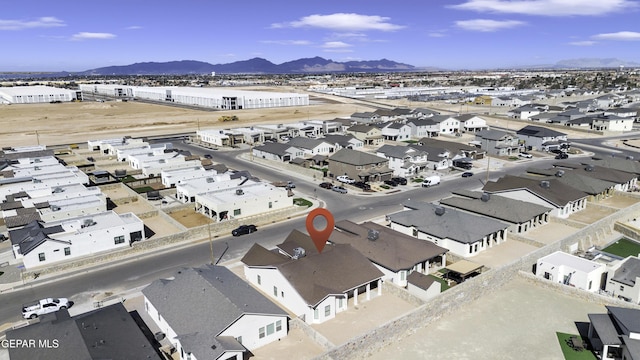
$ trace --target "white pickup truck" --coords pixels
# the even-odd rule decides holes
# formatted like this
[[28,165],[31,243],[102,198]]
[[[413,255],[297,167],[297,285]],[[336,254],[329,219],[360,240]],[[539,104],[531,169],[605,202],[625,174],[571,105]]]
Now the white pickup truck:
[[50,313],[55,312],[62,309],[66,309],[70,306],[67,298],[46,298],[23,305],[22,314],[25,319],[33,319],[38,317],[38,316]]

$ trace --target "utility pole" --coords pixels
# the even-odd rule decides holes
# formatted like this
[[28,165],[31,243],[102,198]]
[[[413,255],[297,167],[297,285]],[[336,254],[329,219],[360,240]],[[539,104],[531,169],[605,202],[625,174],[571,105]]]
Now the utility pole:
[[210,246],[211,264],[215,266],[215,262],[213,249],[213,245],[211,233],[211,221],[212,220],[208,219],[207,229],[208,229],[209,240]]
[[485,185],[487,184],[489,179],[490,165],[490,157],[491,156],[487,155],[487,169],[486,174]]
[[37,140],[37,145],[40,145],[39,135],[37,130],[36,129],[35,133]]

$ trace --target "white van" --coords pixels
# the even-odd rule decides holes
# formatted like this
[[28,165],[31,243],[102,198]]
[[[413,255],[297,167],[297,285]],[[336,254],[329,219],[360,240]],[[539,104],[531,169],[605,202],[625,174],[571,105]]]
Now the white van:
[[435,176],[430,176],[425,178],[422,183],[422,187],[428,187],[432,186],[437,185],[439,184],[441,180],[440,176],[437,176],[433,175]]

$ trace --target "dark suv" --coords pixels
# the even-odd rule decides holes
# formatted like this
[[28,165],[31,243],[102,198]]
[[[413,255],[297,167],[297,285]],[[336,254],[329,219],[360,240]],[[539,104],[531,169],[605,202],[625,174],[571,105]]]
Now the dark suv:
[[390,180],[392,180],[398,184],[401,185],[406,185],[407,183],[407,179],[402,177],[394,177]]
[[257,231],[257,229],[255,225],[242,225],[232,231],[232,235],[234,236],[238,236],[251,233]]

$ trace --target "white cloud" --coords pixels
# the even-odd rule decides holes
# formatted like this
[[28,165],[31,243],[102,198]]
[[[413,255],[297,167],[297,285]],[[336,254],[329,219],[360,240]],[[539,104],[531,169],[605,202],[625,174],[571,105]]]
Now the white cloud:
[[639,5],[635,2],[630,0],[512,0],[469,0],[461,4],[449,6],[454,9],[493,13],[525,14],[526,15],[557,16],[594,16],[617,12],[626,11]]
[[640,32],[622,31],[615,33],[605,33],[592,36],[592,38],[600,40],[611,40],[634,41],[640,41]]
[[35,20],[26,21],[24,20],[6,20],[0,19],[0,30],[20,30],[36,28],[40,28],[61,27],[66,26],[65,22],[54,17],[42,17]]
[[82,32],[75,34],[72,36],[72,40],[81,40],[100,39],[111,39],[116,37],[116,35],[108,33],[99,33],[85,32]]
[[393,24],[389,22],[390,18],[386,17],[371,15],[364,15],[352,13],[334,13],[336,14],[324,15],[316,14],[304,17],[298,20],[290,22],[272,24],[271,28],[282,28],[291,27],[295,28],[310,27],[328,29],[339,31],[365,31],[369,30],[386,31],[394,31],[404,28],[404,26]]
[[138,30],[144,28],[141,26],[133,25],[135,26],[130,26],[125,29],[129,30]]
[[577,46],[591,46],[597,44],[597,42],[595,41],[591,41],[587,40],[585,41],[579,41],[571,42],[567,43],[570,45]]
[[288,45],[293,45],[297,46],[310,45],[311,43],[310,41],[304,40],[265,40],[260,42],[267,44]]
[[432,32],[428,33],[428,37],[439,38],[447,36],[442,32]]
[[325,42],[321,47],[327,52],[352,52],[352,48],[351,50],[352,45],[341,41],[328,41],[330,42]]
[[485,32],[492,32],[500,30],[507,29],[519,26],[526,24],[525,22],[513,20],[505,20],[501,21],[486,19],[476,19],[472,20],[468,20],[456,21],[456,26],[465,30]]

